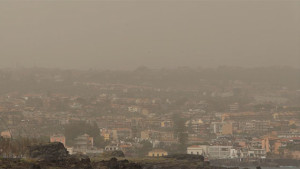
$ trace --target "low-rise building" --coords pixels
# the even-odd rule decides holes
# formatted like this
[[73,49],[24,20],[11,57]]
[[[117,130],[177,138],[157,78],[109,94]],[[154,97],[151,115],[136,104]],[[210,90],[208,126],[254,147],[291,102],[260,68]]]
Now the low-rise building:
[[290,150],[286,149],[285,151],[284,149],[284,156],[287,158],[296,159],[300,160],[300,151],[298,150],[299,151],[295,150],[294,151]]
[[238,155],[237,150],[233,149],[232,146],[217,146],[199,145],[194,145],[187,148],[187,154],[201,155],[214,159],[234,158],[236,158]]
[[208,156],[211,158],[217,159],[221,159],[230,158],[230,157],[232,146],[209,146],[208,149]]
[[75,142],[74,151],[84,153],[84,155],[87,151],[88,150],[93,148],[93,137],[91,137],[87,134],[82,134],[84,135],[78,136],[79,137],[75,138]]
[[148,130],[144,130],[146,131],[141,131],[141,139],[144,140],[148,140],[150,137],[150,131]]
[[205,155],[207,152],[207,146],[203,145],[194,145],[187,147],[187,154],[201,155]]
[[74,154],[74,152],[72,151],[74,151],[73,148],[74,147],[66,147],[67,150],[70,155]]
[[50,138],[50,142],[59,142],[62,143],[66,148],[66,139],[64,135],[58,134],[56,135],[52,135]]
[[105,151],[115,151],[120,150],[119,146],[115,145],[110,145],[105,147]]
[[252,149],[248,151],[248,157],[257,158],[266,158],[266,150],[264,149]]
[[149,152],[148,151],[148,156],[151,157],[158,157],[167,156],[168,154],[168,152],[164,150],[160,149],[155,149],[153,150]]
[[13,136],[11,136],[11,132],[8,130],[4,131],[1,132],[1,137],[8,139],[9,139]]

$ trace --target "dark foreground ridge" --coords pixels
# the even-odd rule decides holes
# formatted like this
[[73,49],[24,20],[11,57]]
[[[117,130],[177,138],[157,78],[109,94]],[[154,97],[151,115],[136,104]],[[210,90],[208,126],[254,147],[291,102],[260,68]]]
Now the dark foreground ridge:
[[[88,156],[84,155],[69,155],[67,151],[64,146],[60,143],[51,143],[47,144],[41,145],[36,145],[29,148],[28,154],[28,158],[24,159],[0,159],[0,168],[7,169],[229,169],[224,167],[220,167],[210,166],[209,163],[204,162],[204,158],[202,156],[190,155],[175,155],[167,156],[163,158],[144,158],[128,160],[123,157],[122,159],[118,159],[114,157],[106,160],[91,160]],[[232,167],[230,169],[235,169],[238,167]]]
[[162,160],[157,161],[133,162],[126,159],[120,160],[116,158],[112,158],[109,160],[96,161],[92,161],[86,156],[79,155],[77,156],[68,156],[65,160],[59,161],[53,162],[55,161],[43,161],[38,160],[36,161],[32,160],[12,159],[0,159],[0,168],[7,169],[238,169],[238,167],[231,167],[229,168],[225,167],[205,166],[198,163],[189,161],[190,162],[180,160],[174,161],[167,161],[169,160],[161,161]]
[[68,152],[62,143],[58,142],[54,142],[56,143],[52,143],[40,145],[36,145],[29,147],[29,154],[28,154],[30,158],[39,159],[46,161],[50,161],[54,162],[64,160],[69,156]]

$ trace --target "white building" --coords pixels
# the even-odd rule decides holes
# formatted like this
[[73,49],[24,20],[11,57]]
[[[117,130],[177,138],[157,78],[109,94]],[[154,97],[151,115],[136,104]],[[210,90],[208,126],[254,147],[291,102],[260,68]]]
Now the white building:
[[210,158],[220,159],[229,158],[230,158],[230,157],[232,146],[209,146],[208,149],[208,154]]
[[210,125],[210,132],[213,133],[217,134],[222,133],[222,130],[223,122],[212,122]]
[[266,150],[264,149],[252,149],[248,151],[248,157],[253,158],[266,158]]
[[235,149],[230,149],[230,158],[238,158],[238,151]]
[[105,151],[116,151],[121,149],[116,145],[109,145],[111,146],[106,146],[105,149]]
[[187,147],[187,154],[204,155],[207,154],[207,147],[209,146],[203,145],[192,145],[194,146]]
[[134,113],[142,111],[141,110],[141,108],[136,106],[129,106],[128,109],[129,112]]
[[66,147],[67,150],[70,155],[74,154],[73,149],[73,147]]
[[232,148],[232,146],[217,146],[199,145],[194,145],[187,148],[187,154],[203,155],[204,156],[208,157],[212,159],[220,159],[233,158],[237,158],[238,156],[238,151]]

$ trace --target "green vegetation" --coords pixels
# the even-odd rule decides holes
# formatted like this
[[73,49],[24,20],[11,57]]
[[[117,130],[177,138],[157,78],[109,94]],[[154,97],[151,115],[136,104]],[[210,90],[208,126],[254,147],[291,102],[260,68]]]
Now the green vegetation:
[[103,136],[100,135],[100,132],[98,127],[96,123],[90,124],[83,121],[73,121],[68,124],[64,126],[64,132],[66,139],[66,144],[72,146],[74,145],[74,139],[79,136],[85,134],[87,134],[94,138],[94,145],[97,147],[104,147],[106,143],[105,142]]

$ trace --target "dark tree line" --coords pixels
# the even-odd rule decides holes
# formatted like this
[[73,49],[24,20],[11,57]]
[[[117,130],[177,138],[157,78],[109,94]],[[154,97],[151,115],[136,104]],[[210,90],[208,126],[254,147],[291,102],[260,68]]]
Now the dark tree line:
[[94,138],[94,145],[97,147],[102,147],[105,145],[104,138],[100,135],[100,131],[96,123],[91,124],[83,121],[71,121],[70,123],[64,126],[64,132],[66,139],[66,144],[71,146],[74,145],[74,139],[79,136],[85,134],[87,134]]

